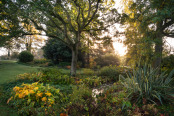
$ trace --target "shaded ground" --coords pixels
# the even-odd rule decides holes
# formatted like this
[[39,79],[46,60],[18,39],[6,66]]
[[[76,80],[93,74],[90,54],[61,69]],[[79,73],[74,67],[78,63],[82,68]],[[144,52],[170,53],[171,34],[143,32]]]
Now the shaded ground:
[[18,116],[16,112],[16,111],[9,107],[4,105],[0,104],[0,116]]

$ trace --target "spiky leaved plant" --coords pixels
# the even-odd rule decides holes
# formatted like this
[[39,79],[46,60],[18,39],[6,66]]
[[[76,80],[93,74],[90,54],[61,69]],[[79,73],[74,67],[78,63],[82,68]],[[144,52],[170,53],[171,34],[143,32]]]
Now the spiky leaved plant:
[[168,74],[166,74],[166,72],[159,73],[158,69],[154,69],[149,65],[144,65],[143,67],[139,67],[136,69],[134,69],[132,73],[128,73],[127,76],[127,78],[125,78],[121,75],[120,74],[119,78],[123,85],[127,88],[130,93],[128,97],[129,98],[135,102],[138,103],[142,103],[144,99],[145,100],[148,102],[159,103],[159,101],[162,105],[164,101],[166,101],[170,100],[174,98],[174,89],[170,84],[173,78],[172,77],[174,73],[174,70],[173,70]]

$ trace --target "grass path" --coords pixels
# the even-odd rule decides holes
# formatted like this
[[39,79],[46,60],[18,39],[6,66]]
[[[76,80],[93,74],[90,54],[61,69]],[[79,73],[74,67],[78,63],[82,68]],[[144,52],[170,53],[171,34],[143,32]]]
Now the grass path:
[[[20,64],[19,64],[15,61],[0,61],[0,84],[2,84],[9,81],[14,80],[17,75],[20,74],[31,72],[37,71],[37,69],[41,68],[39,67],[33,67]],[[0,116],[17,116],[17,115],[16,111],[8,106],[8,105],[0,103]]]
[[19,64],[15,61],[0,61],[0,84],[2,84],[8,81],[15,79],[15,77],[19,74],[30,72],[38,71],[36,70],[39,69],[39,67],[33,67],[20,64]]

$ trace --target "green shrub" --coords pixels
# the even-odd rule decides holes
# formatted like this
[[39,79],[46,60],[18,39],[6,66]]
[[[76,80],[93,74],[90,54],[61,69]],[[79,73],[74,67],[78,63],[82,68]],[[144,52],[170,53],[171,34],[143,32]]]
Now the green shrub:
[[83,68],[82,72],[83,70],[83,75],[87,75],[90,76],[94,75],[94,71],[91,69]]
[[48,68],[46,69],[42,69],[42,71],[41,71],[43,75],[39,78],[40,83],[41,82],[45,82],[43,83],[48,82],[49,82],[57,84],[70,84],[74,83],[74,80],[70,77],[67,75],[62,74],[60,70],[55,68]]
[[98,65],[102,66],[101,67],[113,65],[118,65],[116,66],[120,65],[120,58],[116,55],[110,54],[106,54],[101,56],[100,56],[95,59],[95,61],[97,64]]
[[48,60],[44,58],[40,59],[34,59],[33,63],[34,61],[34,64],[44,64],[48,62]]
[[36,81],[34,82],[38,81],[43,83],[47,83],[49,82],[59,84],[57,83],[61,84],[70,82],[65,79],[70,77],[66,76],[68,75],[63,75],[58,69],[54,68],[48,68],[46,69],[41,69],[40,72],[34,73],[26,73],[17,75],[17,79],[21,79],[23,80],[27,79],[32,81]]
[[108,66],[101,68],[101,70],[99,72],[99,76],[104,77],[109,77],[111,81],[112,80],[117,81],[119,80],[119,74],[118,70],[116,66]]
[[82,115],[88,116],[92,116],[94,114],[96,106],[95,105],[95,100],[92,96],[92,90],[87,87],[83,85],[79,85],[81,86],[77,86],[73,87],[73,92],[70,96],[70,100],[68,106],[67,104],[68,114],[69,114],[73,116],[84,116]]
[[62,61],[65,62],[71,62],[71,49],[62,42],[60,40],[54,39],[48,39],[46,42],[45,46],[42,48],[44,53],[44,57],[51,60],[52,62],[52,63],[56,64],[60,64],[58,63]]
[[33,73],[29,73],[19,74],[17,77],[17,79],[26,80],[26,79],[34,82],[38,81],[43,83],[47,83],[60,84],[71,84],[75,83],[73,78],[69,77],[68,75],[62,74],[60,70],[55,68],[48,68],[46,69],[41,69],[40,72]]
[[90,77],[89,77],[82,79],[83,83],[87,85],[89,87],[94,87],[98,86],[102,84],[102,78],[97,76],[92,76]]
[[168,56],[163,58],[162,61],[162,65],[161,63],[162,68],[164,68],[170,71],[173,69],[174,69],[174,54],[173,56],[172,54]]
[[133,105],[135,106],[131,108],[126,111],[127,113],[127,115],[132,116],[138,116],[136,115],[141,116],[145,116],[143,115],[148,116],[161,116],[162,115],[163,116],[163,114],[160,113],[158,109],[157,109],[155,104],[143,104],[143,106],[141,106]]
[[20,80],[18,79],[23,80],[29,80],[34,82],[39,81],[39,80],[43,75],[43,73],[41,72],[37,72],[33,73],[26,73],[20,74],[16,76],[17,78],[15,79]]
[[70,66],[72,64],[69,62],[61,62],[60,61],[59,66],[62,67]]
[[[9,104],[13,106],[18,109],[18,113],[24,115],[46,115],[50,113],[53,115],[56,115],[52,108],[56,104],[60,104],[64,101],[63,96],[59,89],[56,89],[48,85],[44,86],[45,85],[35,82],[37,83],[27,84],[22,84],[21,86],[17,86],[13,88],[12,97],[6,102]],[[59,105],[60,107],[59,107],[61,111],[61,107],[60,105]]]
[[18,56],[20,62],[23,62],[24,63],[33,61],[34,57],[29,51],[23,51],[19,54],[19,58]]
[[121,83],[117,82],[118,83],[115,83],[105,90],[101,94],[97,95],[97,107],[96,109],[97,115],[102,116],[118,116],[118,115],[122,116],[126,113],[122,111],[123,104],[126,108],[131,107],[131,105],[129,101],[127,101],[126,96],[127,96],[126,89]]
[[174,90],[170,85],[171,80],[172,82],[172,76],[174,72],[174,70],[168,75],[164,72],[160,74],[159,73],[158,69],[154,69],[147,65],[144,65],[144,67],[140,67],[134,70],[132,75],[131,73],[127,74],[127,78],[124,78],[121,74],[120,76],[120,80],[121,80],[123,85],[127,88],[130,93],[130,96],[128,96],[131,100],[132,102],[139,103],[143,103],[143,99],[147,100],[147,102],[156,103],[156,104],[161,103],[161,104],[165,101],[172,100],[168,98],[173,98],[171,95]]

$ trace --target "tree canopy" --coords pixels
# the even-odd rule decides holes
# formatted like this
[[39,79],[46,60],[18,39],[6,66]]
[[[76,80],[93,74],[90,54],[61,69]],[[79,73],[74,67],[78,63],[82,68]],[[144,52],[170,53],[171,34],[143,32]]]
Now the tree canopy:
[[[102,30],[105,30],[117,20],[119,15],[118,15],[116,10],[115,9],[111,9],[112,3],[114,1],[100,0],[61,0],[33,0],[27,1],[19,0],[13,2],[19,11],[18,16],[19,17],[21,22],[24,22],[24,24],[33,24],[37,30],[40,30],[40,32],[35,34],[41,35],[45,34],[47,36],[51,38],[57,39],[59,40],[68,46],[72,51],[72,53],[71,74],[74,75],[76,74],[76,68],[77,60],[78,48],[80,44],[84,39],[85,41],[85,35],[88,34],[96,38],[101,34]],[[28,35],[33,34],[33,33],[24,31],[26,33],[22,35]]]
[[174,9],[173,4],[174,6],[174,1],[172,0],[146,0],[144,1],[140,0],[132,1],[134,0],[124,1],[125,9],[125,14],[123,19],[126,19],[127,25],[128,23],[127,34],[127,38],[125,42],[126,45],[128,45],[129,54],[136,57],[136,55],[138,56],[142,56],[144,55],[149,58],[146,59],[154,60],[153,61],[154,67],[159,67],[161,63],[164,40],[164,37],[174,37],[174,29],[173,31],[174,23]]

